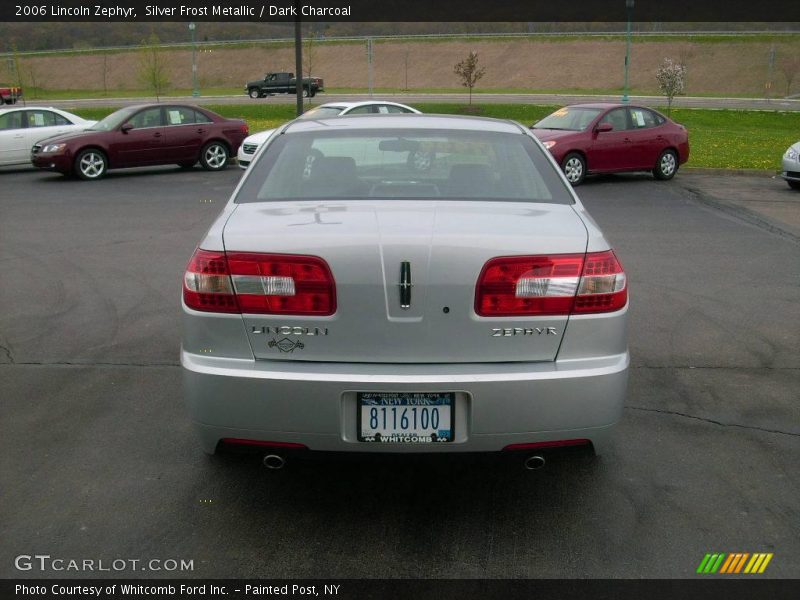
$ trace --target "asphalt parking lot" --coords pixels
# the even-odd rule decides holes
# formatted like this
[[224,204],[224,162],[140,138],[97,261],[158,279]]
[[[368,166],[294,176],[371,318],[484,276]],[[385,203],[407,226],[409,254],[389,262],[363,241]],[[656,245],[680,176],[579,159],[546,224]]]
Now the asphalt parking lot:
[[631,281],[631,376],[626,409],[611,452],[597,459],[561,458],[536,473],[488,460],[463,459],[293,463],[280,472],[270,472],[248,457],[208,457],[200,453],[182,403],[178,362],[180,281],[187,259],[241,176],[236,167],[220,173],[165,168],[113,173],[100,182],[85,183],[27,169],[0,171],[0,482],[0,577],[88,575],[15,570],[14,556],[39,553],[67,559],[193,559],[194,571],[178,573],[120,571],[111,575],[218,577],[491,577],[691,577],[706,552],[773,552],[765,577],[800,577],[800,231],[795,230],[800,198],[778,179],[681,173],[672,182],[654,182],[650,176],[618,176],[591,180],[578,191],[616,248]]

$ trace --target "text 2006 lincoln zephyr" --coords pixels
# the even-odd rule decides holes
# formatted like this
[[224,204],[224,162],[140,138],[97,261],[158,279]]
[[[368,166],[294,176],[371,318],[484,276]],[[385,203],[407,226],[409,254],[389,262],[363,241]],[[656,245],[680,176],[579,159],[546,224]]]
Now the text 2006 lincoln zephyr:
[[529,468],[543,465],[542,452],[553,447],[582,446],[602,452],[623,407],[629,361],[626,332],[628,297],[626,277],[619,260],[549,154],[525,127],[513,122],[478,118],[413,115],[379,115],[294,121],[272,136],[191,258],[184,276],[182,361],[188,407],[207,453],[232,445],[263,449],[267,466],[281,467],[286,453],[295,450],[387,453],[522,452]]

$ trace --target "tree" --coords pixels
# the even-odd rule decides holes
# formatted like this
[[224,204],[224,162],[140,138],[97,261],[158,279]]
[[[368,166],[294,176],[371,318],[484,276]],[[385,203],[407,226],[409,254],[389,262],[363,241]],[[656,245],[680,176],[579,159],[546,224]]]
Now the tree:
[[462,86],[469,88],[469,104],[471,105],[472,90],[485,73],[485,67],[478,67],[478,54],[471,50],[467,58],[457,63],[454,67],[454,73],[459,76]]
[[316,64],[317,52],[317,34],[310,32],[303,40],[303,57],[302,55],[304,70],[307,77],[312,77],[312,70]]
[[685,66],[676,62],[669,58],[665,58],[661,65],[656,72],[656,78],[661,92],[667,97],[668,103],[668,115],[671,115],[671,107],[674,97],[683,93],[685,88],[685,79],[687,70]]
[[783,57],[779,62],[779,66],[784,75],[786,82],[786,96],[789,96],[792,84],[794,79],[800,71],[800,57],[792,55]]
[[153,90],[158,101],[170,84],[169,76],[167,71],[168,67],[168,61],[160,46],[160,41],[158,37],[155,33],[151,33],[149,37],[142,41],[139,60],[139,78],[141,83],[148,89]]

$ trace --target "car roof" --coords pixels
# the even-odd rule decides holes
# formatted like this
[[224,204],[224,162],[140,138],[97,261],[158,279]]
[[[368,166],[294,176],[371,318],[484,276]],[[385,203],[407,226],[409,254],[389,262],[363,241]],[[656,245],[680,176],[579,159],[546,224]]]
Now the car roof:
[[50,106],[34,106],[29,105],[25,106],[17,106],[0,108],[0,114],[3,114],[9,112],[25,110],[50,110],[72,114],[62,109]]
[[366,101],[354,101],[334,102],[322,104],[313,108],[326,108],[331,107],[345,109],[355,108],[360,106],[383,105],[399,106],[411,108],[406,105],[391,101],[379,100],[370,100]]
[[473,117],[454,115],[441,115],[419,114],[387,115],[380,114],[376,115],[343,116],[331,118],[296,120],[284,126],[283,133],[340,129],[428,129],[476,131],[507,133],[527,134],[527,130],[521,125],[513,121],[479,117]]

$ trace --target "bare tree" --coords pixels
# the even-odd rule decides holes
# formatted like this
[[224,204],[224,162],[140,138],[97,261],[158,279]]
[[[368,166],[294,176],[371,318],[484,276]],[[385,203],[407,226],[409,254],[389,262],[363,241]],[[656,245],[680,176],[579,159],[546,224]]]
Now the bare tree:
[[656,72],[656,78],[661,92],[667,97],[668,103],[668,115],[671,115],[671,107],[674,97],[683,93],[685,88],[685,79],[687,70],[685,66],[678,63],[669,58],[665,58],[661,65]]
[[108,95],[108,87],[107,83],[108,67],[108,51],[106,50],[102,52],[102,75],[103,93],[104,97]]
[[311,33],[303,39],[303,66],[307,77],[312,77],[312,70],[316,64],[317,52],[318,49],[317,44],[317,33]]
[[141,83],[148,89],[152,90],[159,101],[161,96],[166,90],[170,84],[168,73],[168,61],[160,46],[160,41],[158,37],[155,33],[151,33],[149,37],[142,41],[139,60],[139,78]]
[[29,59],[25,61],[23,68],[27,81],[25,87],[29,87],[29,89],[25,89],[25,94],[28,98],[33,99],[37,98],[38,94],[38,71],[35,59]]
[[793,55],[783,57],[779,62],[779,67],[784,75],[786,82],[786,96],[789,96],[791,92],[791,87],[794,80],[800,71],[800,57]]
[[454,67],[454,73],[459,76],[462,86],[469,88],[469,103],[471,106],[471,101],[472,91],[478,81],[482,78],[485,73],[485,67],[478,67],[478,54],[471,50],[467,58],[457,63]]

